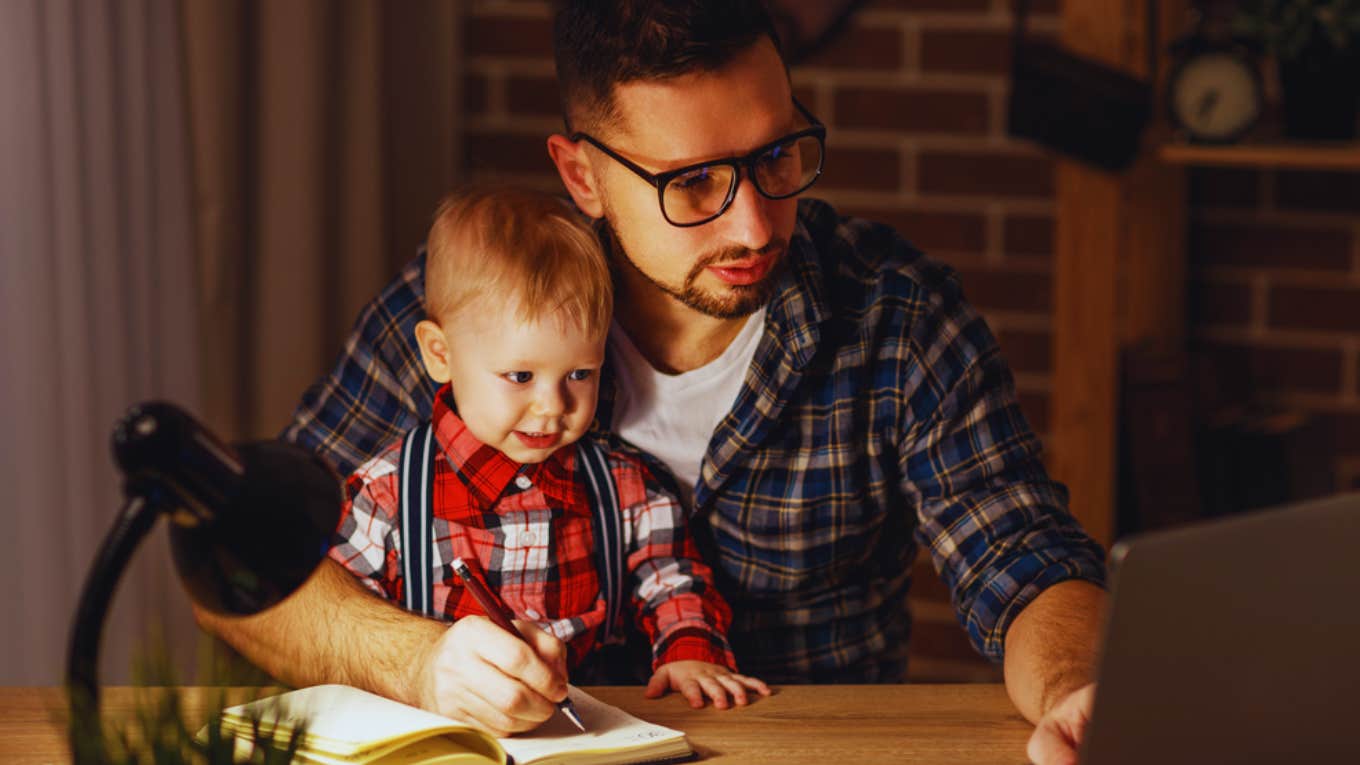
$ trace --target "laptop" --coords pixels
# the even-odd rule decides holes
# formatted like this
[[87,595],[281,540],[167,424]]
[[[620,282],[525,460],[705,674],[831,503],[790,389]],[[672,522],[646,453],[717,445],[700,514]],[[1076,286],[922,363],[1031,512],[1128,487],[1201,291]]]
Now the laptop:
[[1097,672],[1097,693],[1081,751],[1082,765],[1205,763],[1360,763],[1360,494],[1356,492],[1135,537],[1117,543],[1111,551],[1112,591]]

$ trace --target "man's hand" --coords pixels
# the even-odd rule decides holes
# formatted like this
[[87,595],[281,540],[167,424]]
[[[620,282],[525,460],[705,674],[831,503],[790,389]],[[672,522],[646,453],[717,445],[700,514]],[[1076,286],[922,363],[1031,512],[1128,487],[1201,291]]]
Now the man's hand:
[[565,645],[530,622],[516,623],[528,642],[500,629],[483,617],[466,617],[450,625],[408,612],[364,589],[341,565],[327,558],[305,584],[276,607],[245,617],[215,614],[195,605],[194,611],[201,624],[281,682],[298,687],[328,683],[347,684],[483,727],[498,737],[537,727],[553,713],[555,702],[566,697]]
[[516,626],[527,639],[527,643],[501,629],[483,616],[463,617],[453,623],[438,640],[415,658],[417,663],[414,696],[421,708],[479,726],[498,737],[533,729],[548,719],[555,712],[555,704],[567,696],[566,648],[563,643],[531,622],[517,621]]
[[747,690],[752,690],[763,696],[770,696],[770,690],[766,684],[758,679],[732,672],[724,666],[703,661],[684,660],[667,663],[658,668],[649,681],[645,691],[645,698],[658,698],[668,690],[674,690],[684,695],[693,708],[703,708],[706,694],[717,709],[729,708],[729,694],[738,706],[749,704]]
[[1027,756],[1036,765],[1076,765],[1079,746],[1090,718],[1095,694],[1095,683],[1086,685],[1071,693],[1057,703],[1039,720],[1027,746]]

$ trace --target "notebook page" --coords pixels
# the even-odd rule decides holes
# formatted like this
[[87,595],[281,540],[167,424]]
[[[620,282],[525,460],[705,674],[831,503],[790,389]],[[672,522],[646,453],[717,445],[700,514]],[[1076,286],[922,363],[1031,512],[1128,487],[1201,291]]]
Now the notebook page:
[[433,730],[447,730],[461,727],[456,721],[402,704],[355,688],[339,685],[320,685],[301,689],[278,696],[259,700],[225,710],[230,728],[249,733],[247,714],[251,708],[263,713],[266,723],[277,721],[281,737],[285,740],[295,724],[303,720],[307,723],[307,747],[347,759],[357,753],[375,748],[382,749],[381,743],[405,739],[415,734]]
[[643,721],[617,708],[599,701],[578,688],[570,687],[569,696],[587,729],[586,733],[579,732],[560,714],[556,714],[535,731],[499,740],[502,746],[514,759],[517,764],[531,763],[539,758],[576,752],[596,752],[634,749],[640,747],[662,746],[669,749],[678,745],[684,750],[688,749],[682,732]]

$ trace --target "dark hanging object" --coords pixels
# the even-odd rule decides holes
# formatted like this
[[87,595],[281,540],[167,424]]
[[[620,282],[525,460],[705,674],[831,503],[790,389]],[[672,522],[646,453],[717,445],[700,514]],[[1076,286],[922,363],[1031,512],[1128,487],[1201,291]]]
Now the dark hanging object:
[[[1052,150],[1109,171],[1120,171],[1130,165],[1139,152],[1142,131],[1152,115],[1152,85],[1111,67],[1070,53],[1052,44],[1031,40],[1025,35],[1029,0],[1017,0],[1014,23],[1012,77],[1008,114],[1008,134],[1033,140]],[[1149,72],[1154,72],[1155,46],[1149,42]],[[1150,16],[1155,3],[1149,2]]]
[[842,31],[855,11],[864,4],[864,0],[772,0],[767,5],[777,31],[785,60],[791,65],[803,62],[820,51]]

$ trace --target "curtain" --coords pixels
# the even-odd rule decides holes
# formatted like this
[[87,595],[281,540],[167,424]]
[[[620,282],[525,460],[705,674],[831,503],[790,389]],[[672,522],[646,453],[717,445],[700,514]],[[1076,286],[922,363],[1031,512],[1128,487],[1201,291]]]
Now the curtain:
[[[198,405],[197,312],[187,139],[175,3],[171,0],[8,0],[0,4],[0,335],[0,476],[9,578],[0,597],[6,628],[0,634],[0,684],[57,684],[63,680],[68,633],[83,578],[122,501],[109,447],[112,426],[131,403],[157,396],[194,408]],[[151,649],[145,636],[159,632],[191,658],[196,632],[169,562],[162,528],[138,549],[111,605],[101,662],[104,682],[127,682],[131,658]]]
[[[461,82],[458,36],[463,5],[453,0],[119,0],[8,0],[0,3],[0,315],[0,479],[12,579],[0,599],[8,629],[0,637],[0,684],[52,684],[62,682],[69,626],[84,576],[121,500],[108,439],[116,419],[134,402],[160,397],[184,405],[227,441],[273,437],[308,384],[330,367],[360,307],[416,252],[437,202],[458,179]],[[103,682],[128,682],[132,657],[146,651],[152,627],[167,640],[183,678],[192,680],[203,643],[169,562],[163,528],[141,546],[110,610],[101,665]]]
[[228,438],[263,438],[277,435],[306,387],[331,366],[358,311],[417,250],[437,203],[456,181],[459,168],[458,105],[461,87],[458,35],[461,4],[450,0],[292,0],[288,2],[183,0],[196,192],[196,239],[199,250],[204,418]]

